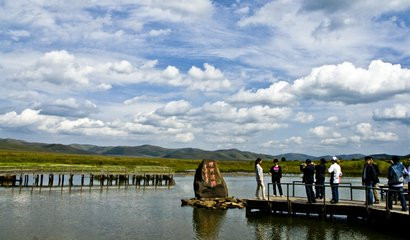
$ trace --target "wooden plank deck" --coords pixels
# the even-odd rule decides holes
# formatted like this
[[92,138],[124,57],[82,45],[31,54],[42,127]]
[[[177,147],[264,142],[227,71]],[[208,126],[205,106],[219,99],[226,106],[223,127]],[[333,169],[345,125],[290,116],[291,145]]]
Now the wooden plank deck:
[[405,223],[410,223],[410,215],[409,211],[401,211],[401,204],[393,205],[393,210],[386,210],[386,201],[382,201],[378,204],[367,206],[364,201],[341,200],[336,204],[331,204],[329,199],[324,200],[318,198],[316,203],[307,203],[307,197],[279,197],[269,196],[269,200],[262,200],[254,198],[246,200],[246,214],[249,215],[256,213],[261,214],[276,214],[317,216],[323,219],[331,218],[334,216],[344,216],[348,219],[357,219],[359,218],[367,221],[396,222],[400,224]]

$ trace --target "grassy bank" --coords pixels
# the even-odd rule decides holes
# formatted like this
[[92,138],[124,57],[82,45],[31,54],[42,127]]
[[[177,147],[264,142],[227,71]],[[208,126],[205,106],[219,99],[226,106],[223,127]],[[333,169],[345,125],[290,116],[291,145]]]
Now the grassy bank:
[[[27,152],[4,150],[0,150],[0,167],[18,167],[31,168],[35,167],[44,168],[82,168],[87,167],[91,168],[107,169],[126,168],[131,171],[136,168],[142,171],[157,171],[161,169],[168,169],[174,172],[183,172],[196,169],[201,160],[197,159],[179,159],[157,158],[130,157],[114,156],[88,155],[65,154],[41,152]],[[254,172],[254,161],[217,161],[222,172]],[[360,176],[363,168],[363,160],[340,161],[343,172],[345,176]],[[299,168],[300,161],[288,161],[280,163],[285,174],[296,174],[300,173]],[[379,160],[375,163],[379,166],[382,176],[386,175],[389,164],[385,161]],[[266,173],[272,165],[272,161],[264,160],[262,166]],[[327,166],[331,165],[328,162]]]

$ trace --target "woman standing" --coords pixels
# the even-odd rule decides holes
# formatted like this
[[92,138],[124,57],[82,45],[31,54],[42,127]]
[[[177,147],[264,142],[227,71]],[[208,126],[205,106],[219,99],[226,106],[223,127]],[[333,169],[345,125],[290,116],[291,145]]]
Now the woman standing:
[[263,170],[261,166],[259,165],[262,163],[262,159],[258,158],[255,161],[255,169],[257,185],[256,193],[256,197],[259,199],[261,199],[259,196],[259,190],[262,189],[262,199],[265,200],[265,187],[263,181]]

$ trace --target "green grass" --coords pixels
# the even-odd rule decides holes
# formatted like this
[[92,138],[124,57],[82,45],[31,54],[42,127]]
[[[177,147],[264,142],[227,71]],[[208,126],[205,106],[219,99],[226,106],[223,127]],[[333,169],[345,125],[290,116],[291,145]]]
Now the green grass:
[[[50,169],[80,169],[91,169],[108,170],[112,171],[126,169],[129,171],[150,172],[164,171],[169,172],[183,172],[196,169],[201,161],[200,159],[191,159],[147,158],[135,157],[88,155],[66,154],[42,152],[30,152],[10,150],[0,150],[0,168],[27,168]],[[254,161],[230,161],[217,161],[222,172],[254,172]],[[344,176],[360,176],[362,172],[364,160],[350,160],[340,162]],[[296,174],[300,173],[299,167],[300,161],[279,162],[285,174]],[[379,166],[382,177],[386,176],[389,165],[386,161],[377,160],[376,163]],[[273,164],[271,160],[266,160],[261,164],[266,173]],[[329,162],[326,166],[330,166]]]

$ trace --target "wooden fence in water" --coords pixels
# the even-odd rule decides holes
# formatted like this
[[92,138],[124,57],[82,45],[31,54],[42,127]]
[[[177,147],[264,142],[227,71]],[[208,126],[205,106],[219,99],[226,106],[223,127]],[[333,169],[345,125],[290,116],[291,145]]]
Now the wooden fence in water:
[[93,187],[106,188],[115,186],[119,188],[122,186],[127,187],[134,186],[138,188],[165,186],[168,187],[175,185],[173,177],[174,172],[167,168],[162,168],[156,167],[154,171],[148,171],[142,167],[132,169],[124,168],[107,169],[94,167],[88,167],[66,168],[62,167],[58,168],[8,168],[2,167],[0,170],[0,187],[7,187],[23,189],[24,188],[51,188],[63,188],[67,187],[70,189],[78,186],[81,190],[84,187],[94,188]]

